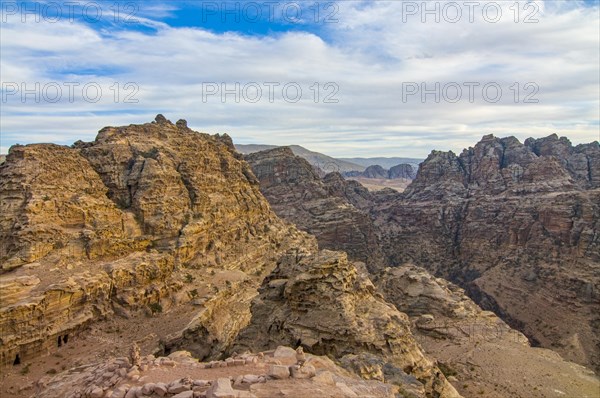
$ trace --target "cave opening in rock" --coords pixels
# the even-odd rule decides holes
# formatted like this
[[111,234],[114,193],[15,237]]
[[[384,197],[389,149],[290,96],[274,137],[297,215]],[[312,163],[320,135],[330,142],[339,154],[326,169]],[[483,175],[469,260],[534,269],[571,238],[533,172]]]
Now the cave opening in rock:
[[57,346],[60,348],[62,345],[62,337],[59,335],[57,339]]
[[13,362],[13,366],[19,365],[21,362],[19,354],[16,354],[16,356]]
[[67,334],[65,334],[62,339],[63,340],[63,344],[67,344],[69,337],[69,335]]

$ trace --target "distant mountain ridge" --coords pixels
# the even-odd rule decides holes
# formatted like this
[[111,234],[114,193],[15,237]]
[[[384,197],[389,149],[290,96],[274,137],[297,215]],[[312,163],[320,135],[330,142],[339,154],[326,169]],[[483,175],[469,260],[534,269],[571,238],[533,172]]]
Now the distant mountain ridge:
[[[335,171],[339,172],[360,171],[364,171],[366,167],[361,165],[335,158],[329,156],[321,153],[312,151],[298,145],[290,145],[286,147],[289,147],[295,155],[303,158],[309,162],[313,166],[315,166],[327,173]],[[235,148],[241,153],[245,155],[277,148],[280,146],[272,145],[248,144],[249,145],[239,144],[235,144]]]
[[424,159],[411,158],[397,157],[374,157],[372,158],[339,158],[339,160],[345,161],[356,164],[366,167],[374,165],[378,165],[388,170],[397,165],[402,164],[409,164],[417,170],[419,165]]
[[400,164],[392,167],[388,170],[379,165],[373,165],[369,166],[362,172],[354,171],[342,173],[344,177],[351,178],[355,178],[359,177],[371,179],[404,179],[413,180],[416,176],[418,168],[408,163]]

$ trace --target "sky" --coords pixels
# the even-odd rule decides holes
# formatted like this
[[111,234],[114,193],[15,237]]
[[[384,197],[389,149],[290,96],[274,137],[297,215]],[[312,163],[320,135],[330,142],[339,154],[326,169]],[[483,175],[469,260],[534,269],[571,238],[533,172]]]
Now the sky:
[[190,128],[207,133],[229,133],[237,144],[299,145],[337,157],[399,156],[425,158],[433,149],[458,151],[474,145],[484,135],[527,137],[566,136],[575,144],[600,140],[600,4],[596,1],[268,1],[65,1],[14,2],[1,0],[0,33],[0,154],[16,143],[51,142],[68,145],[77,140],[92,141],[101,127],[145,123],[161,113],[171,120],[186,119]]

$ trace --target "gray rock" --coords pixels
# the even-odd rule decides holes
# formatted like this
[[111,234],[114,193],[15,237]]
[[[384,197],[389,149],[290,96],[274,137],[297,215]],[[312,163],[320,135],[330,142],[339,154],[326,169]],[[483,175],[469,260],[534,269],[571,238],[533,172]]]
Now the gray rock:
[[[289,366],[281,365],[271,365],[269,369],[269,371],[268,375],[273,378],[276,379],[286,379],[290,377],[290,371],[288,367]],[[294,357],[295,355],[295,350],[294,352]]]

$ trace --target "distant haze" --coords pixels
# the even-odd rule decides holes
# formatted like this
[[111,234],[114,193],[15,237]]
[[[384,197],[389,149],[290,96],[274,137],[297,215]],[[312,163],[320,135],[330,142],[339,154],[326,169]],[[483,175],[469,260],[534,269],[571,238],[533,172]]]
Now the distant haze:
[[[412,165],[417,168],[422,159],[413,158],[395,157],[386,158],[384,157],[362,158],[335,158],[322,153],[313,151],[298,145],[288,145],[295,155],[302,157],[314,166],[316,166],[326,172],[339,171],[337,172],[364,171],[366,167],[373,165],[379,165],[386,169],[400,164],[407,163]],[[275,145],[257,144],[236,144],[235,146],[238,151],[243,154],[248,154],[276,148],[279,147]]]
[[416,167],[425,159],[412,158],[396,157],[373,157],[371,158],[338,158],[341,160],[367,167],[373,165],[380,165],[385,169],[389,169],[394,166],[401,164],[410,164]]

